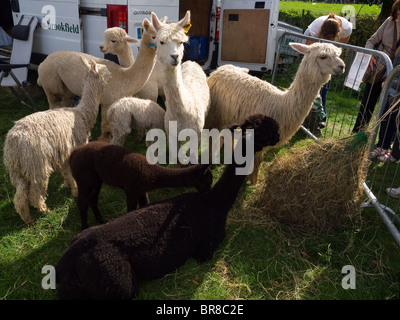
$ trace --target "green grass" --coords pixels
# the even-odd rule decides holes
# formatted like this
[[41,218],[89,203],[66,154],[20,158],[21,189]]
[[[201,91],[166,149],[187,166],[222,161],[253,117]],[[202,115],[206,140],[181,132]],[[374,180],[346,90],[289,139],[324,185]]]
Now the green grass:
[[[361,220],[344,226],[332,235],[318,235],[297,233],[263,215],[257,207],[258,198],[257,187],[245,183],[228,218],[226,237],[210,261],[199,265],[194,259],[189,259],[183,266],[160,279],[140,282],[140,300],[222,299],[270,300],[279,299],[291,300],[300,299],[400,299],[400,256],[398,247],[377,214],[372,208],[363,210]],[[55,265],[68,247],[72,238],[80,232],[80,219],[74,200],[59,174],[53,174],[49,183],[47,204],[52,209],[48,215],[42,215],[32,208],[31,212],[36,222],[34,226],[26,227],[14,210],[12,202],[14,191],[1,160],[0,170],[0,300],[56,300],[56,290],[42,290],[41,282],[44,275],[40,272],[46,264]],[[32,112],[29,108],[23,106],[6,90],[0,88],[0,156],[2,156],[4,139],[13,122]],[[100,207],[106,220],[117,218],[125,213],[125,197],[121,191],[104,185],[100,197]],[[269,161],[293,147],[313,143],[300,131],[285,148],[273,150],[266,154],[265,160]],[[356,290],[344,290],[340,284],[344,275],[340,272],[345,265],[353,265],[356,270]],[[187,190],[168,188],[149,193],[152,201],[169,197]],[[47,103],[42,90],[33,85],[29,89],[43,110],[47,109]],[[137,142],[132,134],[127,141],[127,147],[145,153],[144,141]],[[223,166],[214,166],[213,171],[215,181],[222,174]],[[92,134],[94,140],[100,133],[100,124],[98,120]],[[89,213],[89,225],[96,225],[93,215]],[[342,115],[344,106],[337,111]],[[331,97],[340,100],[345,98]],[[31,74],[33,82],[35,75]]]

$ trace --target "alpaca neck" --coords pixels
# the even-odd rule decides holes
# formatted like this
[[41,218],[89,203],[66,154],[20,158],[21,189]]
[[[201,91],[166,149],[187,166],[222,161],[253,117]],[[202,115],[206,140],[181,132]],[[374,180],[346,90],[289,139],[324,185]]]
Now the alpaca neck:
[[[287,112],[287,108],[282,108],[282,112],[286,112],[282,118],[290,125],[289,127],[295,132],[287,132],[284,136],[290,136],[296,132],[309,112],[315,99],[320,91],[322,86],[330,80],[330,75],[317,74],[308,68],[307,67],[307,61],[303,60],[297,72],[294,80],[289,88],[283,95],[283,100],[281,103],[282,106],[290,106],[290,112]],[[282,126],[279,131],[282,132],[287,129],[286,126]]]
[[104,89],[103,85],[97,81],[91,81],[91,79],[88,79],[83,89],[82,97],[79,104],[75,108],[76,112],[81,114],[81,117],[83,121],[88,128],[92,128],[95,124],[98,113],[101,95]]
[[[214,203],[218,207],[220,212],[224,215],[225,219],[229,211],[235,202],[238,194],[243,183],[245,181],[246,175],[238,175],[236,171],[238,166],[232,158],[232,164],[226,166],[225,170],[223,174],[213,187],[209,193],[212,200],[210,202]],[[254,160],[254,154],[253,157]]]
[[196,178],[194,176],[198,170],[199,166],[191,166],[191,167],[175,169],[171,168],[167,168],[159,166],[157,170],[154,170],[154,179],[147,179],[150,181],[157,181],[157,187],[183,187],[192,185]]
[[129,44],[127,42],[126,45],[124,49],[121,54],[118,54],[118,60],[120,65],[124,67],[130,67],[133,65],[134,61],[134,57],[132,53],[132,50]]
[[164,77],[164,93],[166,101],[167,108],[173,108],[174,112],[179,112],[184,111],[185,104],[183,100],[184,94],[182,94],[185,89],[182,74],[181,67],[181,63],[177,66],[173,67],[168,65],[164,66],[165,70]]
[[[130,80],[125,82],[129,86],[128,89],[132,96],[141,90],[148,80],[152,72],[155,63],[156,57],[156,52],[154,48],[149,46],[150,41],[144,36],[142,40],[141,44],[139,48],[139,52],[135,61],[127,70],[127,78]],[[136,81],[132,81],[133,78]]]

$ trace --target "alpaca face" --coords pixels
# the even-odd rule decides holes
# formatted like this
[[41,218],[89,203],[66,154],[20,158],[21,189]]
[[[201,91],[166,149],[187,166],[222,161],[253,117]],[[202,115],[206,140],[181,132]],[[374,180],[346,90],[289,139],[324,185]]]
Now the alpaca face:
[[159,60],[164,64],[172,66],[176,66],[181,63],[184,51],[184,46],[183,41],[166,39],[164,41],[157,39],[157,55]]
[[305,58],[309,64],[311,68],[318,68],[323,75],[339,75],[345,72],[345,64],[340,57],[342,50],[332,44],[328,43],[313,43],[312,45],[308,45],[297,43],[290,43],[290,46],[297,51],[305,55]]
[[322,49],[324,50],[316,50],[315,54],[316,58],[315,58],[318,65],[322,73],[327,74],[339,75],[345,72],[345,65],[342,59],[340,58],[341,50],[331,45],[326,44],[327,46]]
[[126,33],[122,28],[116,27],[108,28],[104,33],[104,40],[100,47],[100,51],[105,54],[118,54],[124,51],[126,47],[125,43],[135,43],[139,40],[129,37]]
[[190,12],[188,11],[183,19],[176,23],[167,24],[162,21],[161,22],[153,12],[152,15],[152,23],[157,31],[157,35],[155,40],[157,47],[157,57],[159,61],[166,65],[175,67],[181,63],[184,51],[184,43],[188,41],[188,38],[185,33],[185,27],[189,25],[190,19]]

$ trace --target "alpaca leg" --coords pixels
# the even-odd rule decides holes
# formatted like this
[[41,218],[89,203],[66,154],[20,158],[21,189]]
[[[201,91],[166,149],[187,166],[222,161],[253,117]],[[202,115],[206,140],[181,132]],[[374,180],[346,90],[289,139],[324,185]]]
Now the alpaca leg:
[[260,151],[262,152],[256,152],[254,158],[254,167],[253,171],[248,177],[248,178],[251,183],[251,184],[255,185],[257,182],[259,171],[263,158],[264,152]]
[[111,139],[111,126],[108,120],[107,114],[108,108],[108,106],[101,105],[101,136],[97,140],[109,142]]
[[89,204],[94,214],[97,221],[102,224],[105,223],[105,222],[102,217],[100,211],[98,207],[98,203],[99,195],[101,190],[102,184],[100,181],[96,186],[93,192],[90,196],[89,200]]
[[40,183],[31,183],[30,187],[29,196],[30,201],[32,205],[33,206],[39,210],[42,214],[48,213],[48,208],[46,204],[46,200],[47,194],[46,196],[48,185],[48,178],[45,179],[45,180]]
[[44,89],[45,93],[46,94],[49,105],[49,109],[52,109],[60,107],[61,101],[61,99],[59,95],[48,92],[48,90]]
[[23,178],[19,178],[16,182],[16,192],[14,196],[14,205],[15,209],[20,216],[23,221],[28,225],[32,225],[34,224],[34,220],[32,218],[30,214],[29,203],[29,185]]
[[64,93],[64,94],[61,98],[60,108],[61,107],[73,107],[74,105],[74,95],[69,89],[65,88]]
[[[125,192],[126,194],[126,200],[127,212],[128,212],[132,211],[136,209],[139,201],[138,197],[135,195],[130,194],[129,192]],[[141,197],[140,198],[141,200]]]
[[87,218],[87,214],[89,206],[89,197],[91,190],[87,190],[79,186],[78,191],[78,195],[76,201],[78,209],[80,214],[81,224],[81,229],[83,230],[87,228],[88,228]]
[[61,173],[64,178],[64,183],[66,187],[71,189],[71,193],[74,198],[76,198],[78,195],[78,190],[76,182],[72,175],[68,162],[61,168]]
[[142,207],[143,207],[149,204],[150,203],[148,195],[148,193],[145,193],[145,194],[139,197],[139,206]]

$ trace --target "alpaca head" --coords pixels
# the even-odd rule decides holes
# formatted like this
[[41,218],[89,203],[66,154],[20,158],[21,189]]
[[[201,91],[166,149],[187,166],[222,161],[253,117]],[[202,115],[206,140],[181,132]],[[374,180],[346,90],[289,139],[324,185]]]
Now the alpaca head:
[[142,39],[141,41],[145,43],[147,46],[156,50],[156,42],[155,42],[157,31],[154,27],[153,23],[149,21],[149,20],[145,18],[142,23],[143,29]]
[[83,63],[84,63],[89,71],[87,76],[87,80],[91,82],[93,84],[99,86],[103,88],[111,81],[112,76],[111,74],[105,65],[100,64],[96,64],[96,62],[91,59],[86,59],[86,58],[82,56],[81,58]]
[[309,76],[313,70],[314,72],[311,74],[320,74],[324,77],[332,75],[339,75],[345,72],[345,64],[340,57],[342,50],[332,44],[328,43],[314,43],[310,45],[307,45],[299,43],[288,43],[292,48],[305,55],[302,62],[303,67],[309,69]]
[[246,141],[247,129],[254,129],[254,152],[260,151],[265,147],[274,145],[279,142],[280,137],[278,132],[279,130],[279,126],[277,122],[272,118],[262,114],[253,114],[248,116],[243,124],[239,125],[235,124],[228,127],[231,131],[242,129],[242,147],[244,152]]
[[113,54],[117,55],[122,53],[126,50],[127,44],[129,47],[129,43],[135,43],[140,41],[136,39],[129,36],[124,29],[117,27],[113,27],[105,30],[104,35],[104,40],[100,47],[100,51],[105,54]]
[[160,62],[166,65],[174,67],[180,64],[183,57],[184,51],[184,43],[188,41],[188,37],[185,32],[185,28],[190,25],[190,11],[187,11],[185,17],[177,23],[172,23],[168,24],[163,22],[159,20],[155,13],[152,13],[152,22],[154,26],[157,31],[156,41],[157,49],[157,56]]

